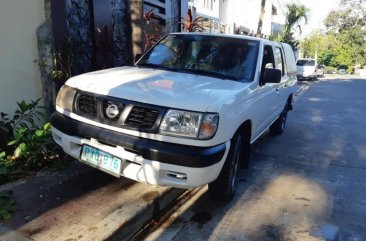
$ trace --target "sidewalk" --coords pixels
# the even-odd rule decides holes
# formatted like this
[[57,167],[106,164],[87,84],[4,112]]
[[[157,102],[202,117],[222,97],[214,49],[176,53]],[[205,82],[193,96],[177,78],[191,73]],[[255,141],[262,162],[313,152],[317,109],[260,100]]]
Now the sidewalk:
[[11,220],[3,222],[0,228],[0,240],[4,241],[25,240],[49,241],[54,240],[88,240],[128,240],[148,222],[162,210],[171,204],[184,190],[180,189],[160,187],[139,183],[123,178],[117,179],[109,175],[76,162],[70,170],[52,175],[40,175],[28,181],[19,182],[1,187],[0,189],[9,189],[13,190],[16,203],[16,210]]

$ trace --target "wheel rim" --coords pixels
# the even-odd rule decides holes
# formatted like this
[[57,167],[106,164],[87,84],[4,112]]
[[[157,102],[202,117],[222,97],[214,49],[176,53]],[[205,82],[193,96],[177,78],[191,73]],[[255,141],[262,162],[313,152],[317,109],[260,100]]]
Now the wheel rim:
[[283,131],[285,127],[286,121],[286,114],[284,114],[281,119],[282,119],[281,124],[281,130]]
[[233,171],[232,175],[233,175],[231,182],[231,186],[233,193],[236,189],[237,179],[238,167],[241,155],[242,147],[241,149],[242,144],[242,140],[241,136],[238,136],[238,137],[235,148],[235,156],[233,166],[234,164]]

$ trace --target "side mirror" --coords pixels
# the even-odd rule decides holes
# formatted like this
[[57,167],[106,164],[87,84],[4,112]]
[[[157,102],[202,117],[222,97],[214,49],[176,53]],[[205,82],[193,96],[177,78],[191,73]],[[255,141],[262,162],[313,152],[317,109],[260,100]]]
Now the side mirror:
[[282,75],[281,71],[277,69],[270,68],[266,68],[263,76],[262,83],[280,83]]
[[142,54],[138,53],[140,54],[136,54],[134,60],[135,64],[142,56]]

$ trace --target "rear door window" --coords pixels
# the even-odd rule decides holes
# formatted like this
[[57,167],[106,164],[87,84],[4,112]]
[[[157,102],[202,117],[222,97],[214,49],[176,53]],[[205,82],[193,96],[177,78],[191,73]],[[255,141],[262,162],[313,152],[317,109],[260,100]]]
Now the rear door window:
[[284,66],[283,54],[281,48],[277,47],[276,46],[274,54],[275,62],[275,68],[279,69],[281,72],[283,77],[285,73]]

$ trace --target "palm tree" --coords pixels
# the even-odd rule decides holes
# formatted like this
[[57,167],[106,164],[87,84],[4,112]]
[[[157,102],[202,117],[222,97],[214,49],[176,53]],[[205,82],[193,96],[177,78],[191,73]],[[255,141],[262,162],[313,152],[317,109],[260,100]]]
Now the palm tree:
[[299,42],[294,39],[292,30],[296,27],[299,28],[299,29],[301,33],[301,28],[300,23],[303,19],[304,20],[306,24],[308,20],[308,15],[309,9],[305,6],[303,5],[289,4],[287,6],[286,19],[284,27],[284,31],[282,33],[279,37],[279,41],[288,43],[289,44],[294,48],[292,49],[297,49],[298,43]]

